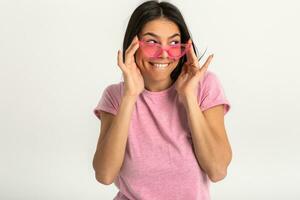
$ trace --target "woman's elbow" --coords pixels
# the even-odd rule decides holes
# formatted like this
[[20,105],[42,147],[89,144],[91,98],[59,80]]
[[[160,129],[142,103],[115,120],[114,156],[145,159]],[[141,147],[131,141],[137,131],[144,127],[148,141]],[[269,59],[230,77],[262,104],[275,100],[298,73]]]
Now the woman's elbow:
[[105,177],[97,175],[97,173],[95,173],[95,177],[98,182],[105,185],[111,185],[113,183],[113,179],[109,178],[110,177]]
[[226,160],[226,164],[225,164],[221,166],[220,166],[214,170],[208,175],[211,181],[213,182],[217,182],[223,180],[227,175],[227,169],[229,165],[231,162],[232,158],[232,154],[231,149],[228,155],[228,159]]
[[224,171],[216,173],[210,174],[208,175],[211,181],[213,182],[217,182],[223,180],[227,175],[227,170],[224,170]]

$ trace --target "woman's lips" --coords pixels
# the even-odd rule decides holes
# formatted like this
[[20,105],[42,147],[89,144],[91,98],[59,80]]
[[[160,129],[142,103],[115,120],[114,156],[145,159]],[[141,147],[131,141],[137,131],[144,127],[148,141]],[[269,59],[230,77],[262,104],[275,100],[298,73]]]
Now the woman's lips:
[[150,62],[151,65],[155,67],[164,68],[170,65],[168,64],[170,63],[156,63]]

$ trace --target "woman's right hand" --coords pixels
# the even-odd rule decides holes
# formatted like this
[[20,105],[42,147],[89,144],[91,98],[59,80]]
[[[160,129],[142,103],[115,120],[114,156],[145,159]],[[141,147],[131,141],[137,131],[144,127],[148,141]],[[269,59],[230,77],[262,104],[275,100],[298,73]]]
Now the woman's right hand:
[[136,51],[139,47],[139,44],[137,36],[135,36],[130,45],[125,52],[125,64],[123,61],[122,51],[120,49],[118,52],[118,65],[122,71],[125,83],[124,96],[132,96],[137,97],[144,89],[144,80],[139,68],[136,66],[134,55]]

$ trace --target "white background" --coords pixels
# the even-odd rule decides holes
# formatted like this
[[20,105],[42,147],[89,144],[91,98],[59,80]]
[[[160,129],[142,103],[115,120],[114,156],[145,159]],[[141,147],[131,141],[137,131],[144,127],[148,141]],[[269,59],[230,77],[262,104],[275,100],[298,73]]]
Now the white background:
[[[114,185],[102,185],[95,180],[92,161],[99,134],[100,122],[92,112],[107,85],[121,81],[122,74],[117,64],[117,50],[121,48],[126,26],[132,11],[143,1],[57,0],[28,0],[24,1],[10,0],[0,0],[0,107],[1,111],[0,132],[0,200],[61,200],[66,199],[81,200],[112,199],[118,191]],[[232,200],[299,199],[300,163],[299,148],[300,134],[300,111],[299,100],[300,96],[299,27],[300,11],[299,0],[249,0],[205,1],[179,0],[171,1],[182,11],[197,48],[201,53],[208,46],[204,59],[212,52],[215,56],[208,69],[218,74],[232,107],[225,119],[227,133],[233,150],[233,159],[228,169],[228,176],[220,182],[211,184],[212,200]]]

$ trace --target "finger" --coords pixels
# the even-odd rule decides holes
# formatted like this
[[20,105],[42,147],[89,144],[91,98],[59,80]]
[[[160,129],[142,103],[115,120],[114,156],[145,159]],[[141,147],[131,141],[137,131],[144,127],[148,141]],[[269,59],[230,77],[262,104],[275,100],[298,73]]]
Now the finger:
[[139,43],[137,43],[139,42],[135,43],[132,47],[125,55],[125,63],[127,64],[132,62],[133,59],[134,61],[134,55],[136,51],[139,47]]
[[123,60],[122,51],[120,50],[118,50],[118,65],[121,69],[123,72],[125,70],[125,66]]
[[187,52],[187,59],[189,62],[190,63],[194,63],[198,62],[198,60],[193,48],[193,45],[191,39],[190,40],[189,38],[188,43],[190,46]]
[[185,63],[182,67],[181,71],[180,76],[183,76],[186,72],[186,65]]
[[189,64],[186,62],[185,61],[184,68],[183,69],[184,73],[188,73],[189,68]]
[[205,71],[208,67],[214,55],[215,54],[211,54],[201,68],[201,71],[203,67]]
[[187,60],[184,65],[185,67],[185,73],[191,74],[195,74],[196,73],[198,69],[201,69],[198,67],[199,66],[192,63],[189,63]]
[[131,43],[125,51],[125,63],[126,61],[126,54],[131,51],[131,50],[134,46],[134,44],[135,46],[137,42],[138,44],[138,41],[137,36],[135,36]]
[[131,42],[131,43],[128,47],[125,52],[126,54],[129,50],[130,52],[130,49],[134,46],[137,41],[138,43],[138,38],[136,35]]
[[206,72],[211,61],[213,57],[213,54],[209,56],[209,57],[201,68],[197,71],[196,76],[198,76],[198,78],[202,76],[202,74],[206,74],[204,73]]

